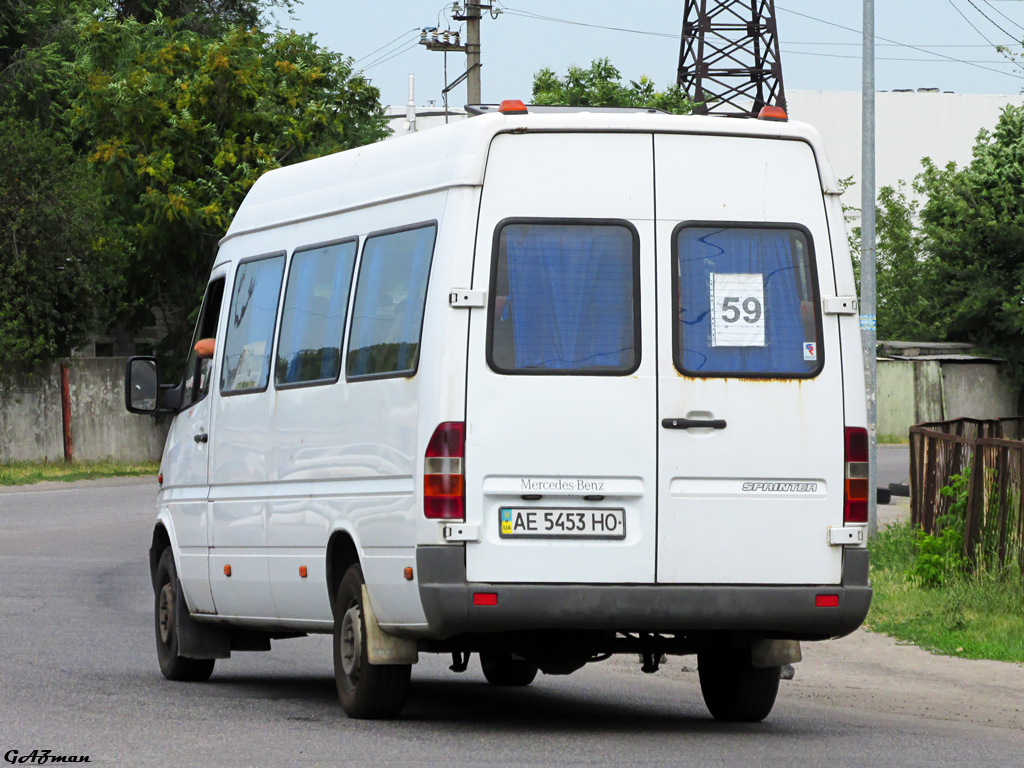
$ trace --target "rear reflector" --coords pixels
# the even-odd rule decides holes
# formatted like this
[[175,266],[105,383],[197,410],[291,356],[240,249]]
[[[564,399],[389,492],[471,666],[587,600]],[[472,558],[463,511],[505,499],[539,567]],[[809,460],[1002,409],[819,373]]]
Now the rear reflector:
[[498,601],[498,597],[496,593],[474,593],[473,598],[473,604],[477,606],[496,606]]
[[833,608],[839,606],[839,595],[817,595],[815,601],[816,607],[825,608]]
[[869,454],[867,429],[848,426],[845,431],[844,512],[844,523],[868,523],[868,508],[869,490],[868,467]]
[[425,517],[429,519],[464,520],[465,502],[463,464],[465,426],[463,422],[446,422],[437,426],[427,447],[424,463],[423,496]]

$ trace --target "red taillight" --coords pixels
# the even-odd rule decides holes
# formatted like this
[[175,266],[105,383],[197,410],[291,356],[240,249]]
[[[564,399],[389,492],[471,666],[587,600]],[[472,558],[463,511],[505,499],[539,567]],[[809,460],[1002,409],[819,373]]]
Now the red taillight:
[[464,520],[465,501],[463,466],[465,425],[461,422],[447,422],[438,425],[430,440],[425,453],[423,492],[425,517],[431,519]]
[[844,523],[868,523],[869,476],[869,450],[867,429],[862,428],[848,427],[845,431],[845,460]]
[[815,603],[816,607],[825,608],[833,608],[839,606],[839,595],[820,594],[822,595],[816,595]]

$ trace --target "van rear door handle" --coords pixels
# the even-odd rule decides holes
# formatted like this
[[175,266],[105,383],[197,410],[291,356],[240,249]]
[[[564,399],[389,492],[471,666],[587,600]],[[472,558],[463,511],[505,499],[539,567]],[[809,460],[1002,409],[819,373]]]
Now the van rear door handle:
[[676,418],[666,418],[662,420],[662,428],[673,429],[682,429],[701,428],[722,429],[726,428],[726,421],[722,419],[702,420],[698,419]]
[[194,435],[194,441],[197,443],[208,443],[208,433],[201,433]]

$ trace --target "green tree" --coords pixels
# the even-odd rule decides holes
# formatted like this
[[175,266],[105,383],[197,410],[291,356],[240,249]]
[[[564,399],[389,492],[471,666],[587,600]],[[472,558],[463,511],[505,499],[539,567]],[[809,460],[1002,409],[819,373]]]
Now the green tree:
[[72,68],[78,37],[78,27],[107,5],[103,0],[0,0],[0,102],[15,110],[18,116],[38,121],[42,126],[62,129],[64,114],[79,87]]
[[1024,107],[1009,106],[1003,111],[994,131],[980,131],[970,163],[961,169],[951,163],[942,169],[925,159],[924,170],[915,183],[915,189],[926,198],[920,209],[920,255],[934,273],[926,300],[934,305],[948,341],[970,341],[1009,359],[1019,373],[1024,369],[1024,174]]
[[938,168],[929,158],[923,158],[923,170],[912,186],[921,202],[911,199],[905,186],[881,188],[877,206],[878,300],[879,336],[893,339],[970,342],[991,353],[1008,358],[1017,381],[1024,381],[1024,194],[1024,107],[1008,106],[992,131],[980,131],[969,164],[959,168],[953,163]]
[[117,230],[104,222],[101,197],[96,176],[61,137],[22,118],[0,113],[0,145],[5,149],[5,160],[0,166],[0,306],[0,373],[65,356],[85,340],[104,311],[107,297],[120,278],[117,261],[122,249]]
[[693,107],[677,84],[661,92],[656,91],[653,82],[644,75],[637,81],[630,81],[628,86],[622,84],[620,72],[605,58],[593,60],[589,69],[570,67],[565,78],[559,78],[553,70],[545,68],[535,74],[533,85],[533,103],[539,105],[598,106],[654,108],[678,114],[688,114]]
[[126,226],[133,249],[125,267],[128,288],[122,308],[130,326],[158,319],[169,330],[165,353],[178,358],[186,351],[191,332],[190,315],[200,300],[218,243],[246,192],[263,172],[284,165],[380,140],[386,131],[378,90],[352,71],[351,60],[315,46],[310,35],[235,26],[220,38],[208,38],[174,20],[160,16],[152,22],[97,20],[84,26],[80,68],[86,87],[74,104],[74,122],[93,147],[90,160],[99,171],[111,213]]

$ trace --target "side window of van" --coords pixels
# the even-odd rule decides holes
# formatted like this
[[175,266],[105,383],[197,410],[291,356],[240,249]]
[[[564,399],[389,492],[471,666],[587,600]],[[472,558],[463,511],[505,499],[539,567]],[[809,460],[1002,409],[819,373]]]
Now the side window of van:
[[207,395],[210,387],[210,372],[212,365],[212,358],[198,356],[195,346],[201,339],[215,339],[225,285],[225,278],[218,278],[209,285],[201,310],[185,369],[181,408],[187,408]]
[[354,301],[353,316],[346,367],[347,379],[411,376],[416,372],[428,279],[436,234],[436,223],[401,230],[369,235],[364,243]]
[[824,351],[820,348],[820,314],[810,237],[804,229],[793,225],[680,225],[673,240],[677,321],[674,328],[675,365],[681,373],[700,376],[738,376],[792,378],[811,378],[821,371]]
[[352,240],[296,251],[292,257],[283,308],[274,382],[279,387],[301,384],[334,382],[340,374],[342,340],[358,241]]
[[222,394],[230,394],[265,390],[268,384],[274,331],[285,261],[284,253],[241,262],[238,266],[229,310],[220,385]]
[[510,220],[501,225],[497,233],[490,294],[490,324],[488,360],[493,371],[509,374],[626,375],[636,370],[640,364],[639,241],[637,231],[625,221]]

